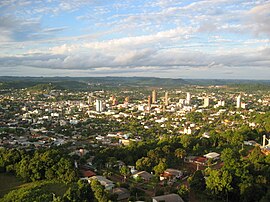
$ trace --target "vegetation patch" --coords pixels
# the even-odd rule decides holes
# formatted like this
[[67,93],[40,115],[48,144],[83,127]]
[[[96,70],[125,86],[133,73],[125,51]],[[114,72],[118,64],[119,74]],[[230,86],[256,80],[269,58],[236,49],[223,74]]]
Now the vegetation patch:
[[0,173],[0,198],[4,196],[7,193],[12,190],[17,189],[22,185],[25,183],[21,181],[13,175],[8,173]]

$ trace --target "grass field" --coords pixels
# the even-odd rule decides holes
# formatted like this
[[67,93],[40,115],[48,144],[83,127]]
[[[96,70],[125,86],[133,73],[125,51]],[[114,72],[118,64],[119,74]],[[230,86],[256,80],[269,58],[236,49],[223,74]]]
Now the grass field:
[[37,185],[41,186],[41,189],[45,190],[47,192],[51,193],[55,193],[56,196],[63,196],[64,192],[65,193],[69,186],[59,182],[51,182],[43,181],[26,183],[20,180],[13,175],[12,175],[8,173],[0,173],[0,197],[1,199],[4,195],[13,190],[22,188],[23,187],[27,188],[29,187],[30,188]]
[[0,198],[1,198],[7,193],[12,190],[20,188],[21,185],[25,184],[25,183],[19,180],[19,179],[12,175],[7,173],[0,173]]
[[42,189],[47,191],[51,193],[55,193],[56,196],[63,196],[67,189],[68,189],[68,185],[66,185],[62,183],[50,183],[48,184],[44,184],[46,185],[42,186]]

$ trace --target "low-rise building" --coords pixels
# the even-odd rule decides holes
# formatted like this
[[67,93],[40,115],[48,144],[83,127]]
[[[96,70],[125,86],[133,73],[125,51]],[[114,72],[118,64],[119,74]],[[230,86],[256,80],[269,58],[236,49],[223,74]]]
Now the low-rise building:
[[152,202],[184,202],[184,200],[177,194],[167,194],[169,195],[164,195],[153,197],[152,198]]

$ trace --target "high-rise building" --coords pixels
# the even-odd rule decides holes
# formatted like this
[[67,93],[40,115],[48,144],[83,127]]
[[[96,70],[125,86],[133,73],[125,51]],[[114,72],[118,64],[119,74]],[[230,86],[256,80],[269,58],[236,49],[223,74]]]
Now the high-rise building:
[[217,105],[218,107],[221,106],[225,106],[225,101],[223,100],[219,100]]
[[88,105],[91,105],[92,103],[92,98],[89,94],[88,99]]
[[187,93],[186,100],[186,104],[189,105],[190,105],[191,101],[191,95],[188,91]]
[[149,94],[148,99],[148,109],[150,112],[151,106],[151,96]]
[[157,94],[156,90],[153,90],[152,93],[152,102],[154,105],[157,101]]
[[168,106],[169,104],[168,98],[169,100],[168,96],[168,92],[165,92],[165,99],[164,97],[165,106]]
[[209,105],[209,97],[205,97],[204,99],[204,103],[203,107],[208,107]]
[[102,112],[103,110],[103,105],[102,101],[97,99],[96,102],[96,111],[98,112]]
[[240,94],[237,98],[236,107],[237,108],[241,108],[241,96]]
[[129,103],[129,97],[125,97],[124,101],[124,105],[127,107]]
[[114,97],[113,101],[112,99],[112,104],[113,106],[117,105],[117,99]]
[[115,98],[115,96],[113,95],[110,97],[110,101],[113,101]]

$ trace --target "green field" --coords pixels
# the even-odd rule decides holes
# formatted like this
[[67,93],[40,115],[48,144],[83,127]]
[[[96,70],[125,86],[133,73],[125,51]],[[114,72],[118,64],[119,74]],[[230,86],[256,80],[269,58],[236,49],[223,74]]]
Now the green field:
[[7,193],[12,190],[20,188],[21,185],[25,184],[25,183],[19,180],[19,179],[12,175],[7,173],[0,173],[0,196],[1,198]]
[[0,173],[0,198],[1,198],[10,191],[22,188],[30,188],[35,186],[36,185],[41,186],[42,189],[49,193],[55,193],[56,196],[63,196],[63,195],[66,191],[68,189],[68,185],[62,184],[64,183],[54,182],[49,182],[43,181],[26,183],[20,180],[13,175],[12,175],[8,173]]
[[42,189],[46,191],[51,193],[55,193],[56,196],[63,196],[67,189],[68,189],[68,185],[66,185],[62,183],[50,183],[48,184],[44,184],[46,185],[42,186]]

